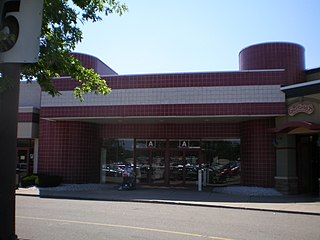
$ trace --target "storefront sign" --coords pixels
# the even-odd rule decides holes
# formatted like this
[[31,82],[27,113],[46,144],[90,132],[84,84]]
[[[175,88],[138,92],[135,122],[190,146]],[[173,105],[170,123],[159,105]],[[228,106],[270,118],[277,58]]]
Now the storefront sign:
[[296,103],[291,105],[290,105],[288,109],[288,115],[290,116],[294,116],[299,113],[312,114],[314,111],[314,106],[310,103]]

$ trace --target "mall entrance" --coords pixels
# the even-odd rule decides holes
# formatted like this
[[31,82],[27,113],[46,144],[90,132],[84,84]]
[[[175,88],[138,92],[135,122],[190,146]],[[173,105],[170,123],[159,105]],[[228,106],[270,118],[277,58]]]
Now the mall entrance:
[[200,162],[199,163],[200,155],[200,149],[196,150],[179,150],[163,149],[159,150],[151,149],[140,149],[135,152],[135,164],[136,180],[138,184],[176,186],[195,185],[197,180],[197,176]]
[[125,164],[129,164],[134,170],[137,185],[164,186],[182,187],[187,186],[197,186],[198,176],[198,171],[201,170],[205,172],[206,179],[204,179],[208,185],[233,184],[240,183],[240,139],[229,139],[215,140],[209,139],[202,140],[160,139],[153,140],[143,139],[108,139],[103,144],[101,150],[101,183],[119,183],[122,181],[121,172]]
[[20,177],[22,177],[28,175],[33,174],[34,170],[34,140],[30,139],[18,139],[17,142],[17,151],[16,170],[18,174],[19,172]]

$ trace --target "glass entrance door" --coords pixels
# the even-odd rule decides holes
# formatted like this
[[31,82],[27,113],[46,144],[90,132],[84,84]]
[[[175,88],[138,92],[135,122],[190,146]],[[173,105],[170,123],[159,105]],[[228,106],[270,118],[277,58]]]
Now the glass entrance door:
[[183,151],[174,151],[169,153],[169,170],[170,168],[169,175],[169,180],[170,178],[169,184],[175,186],[179,185],[183,185],[183,184],[185,180],[185,157]]
[[25,148],[27,149],[18,149],[17,154],[17,169],[20,173],[21,178],[22,177],[30,173],[32,173],[32,169],[29,169],[34,166],[29,166],[29,149]]
[[320,167],[319,151],[319,147],[317,147],[317,143],[318,135],[302,135],[297,137],[297,173],[299,181],[299,192],[304,193],[314,193],[319,194],[319,182],[318,180],[320,176],[320,170],[319,165]]
[[136,177],[137,183],[155,185],[163,185],[165,181],[165,162],[164,151],[158,150],[153,150],[146,149],[144,150],[138,150],[136,153]]
[[185,185],[195,185],[197,180],[197,176],[199,167],[199,151],[179,150],[177,151],[173,151],[169,153],[169,164],[170,174],[169,172],[170,185],[174,186]]

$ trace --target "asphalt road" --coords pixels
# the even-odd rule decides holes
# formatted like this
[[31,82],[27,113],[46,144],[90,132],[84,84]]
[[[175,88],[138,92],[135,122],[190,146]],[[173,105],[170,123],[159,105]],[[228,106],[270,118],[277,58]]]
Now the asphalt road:
[[226,240],[251,239],[268,240],[300,239],[298,240],[320,239],[320,216],[315,216],[296,214],[273,213],[269,212],[214,208],[144,203],[96,201],[49,199],[43,199],[36,197],[17,196],[16,219],[16,231],[20,240],[55,240],[59,239],[78,240],[98,240],[102,239],[123,240],[129,240],[133,239],[144,240],[213,239]]

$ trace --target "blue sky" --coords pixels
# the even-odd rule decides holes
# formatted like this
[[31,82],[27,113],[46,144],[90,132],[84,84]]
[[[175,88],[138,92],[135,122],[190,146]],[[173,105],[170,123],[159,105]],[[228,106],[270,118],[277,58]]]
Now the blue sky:
[[306,69],[320,67],[320,0],[314,0],[121,0],[129,6],[129,12],[120,17],[116,15],[104,17],[102,22],[91,24],[87,24],[82,28],[84,40],[77,46],[76,51],[86,53],[97,57],[120,74],[166,73],[179,72],[227,71],[238,70],[238,54],[244,48],[256,43],[280,41],[297,43],[305,47]]

